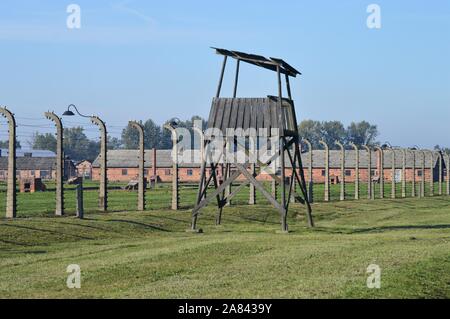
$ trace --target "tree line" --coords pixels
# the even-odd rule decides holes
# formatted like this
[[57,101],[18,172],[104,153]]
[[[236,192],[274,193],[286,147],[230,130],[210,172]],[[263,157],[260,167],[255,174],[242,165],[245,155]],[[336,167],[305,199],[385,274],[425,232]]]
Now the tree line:
[[336,149],[339,147],[335,143],[335,141],[339,141],[348,148],[353,143],[358,146],[367,145],[372,147],[381,144],[376,138],[380,135],[377,126],[365,121],[357,122],[353,122],[346,128],[341,121],[326,121],[304,120],[299,124],[299,135],[303,138],[308,139],[311,143],[314,149],[322,148],[319,142],[322,140],[327,143],[330,149]]
[[[66,156],[76,161],[86,160],[93,161],[98,155],[100,151],[100,140],[89,139],[85,132],[83,127],[64,128],[64,151]],[[157,124],[151,118],[141,123],[144,127],[145,137],[144,144],[146,149],[150,149],[154,148],[161,149],[171,149],[172,146],[171,133],[162,126]],[[139,134],[137,130],[128,125],[122,130],[120,138],[108,136],[108,150],[123,149],[138,149]],[[45,133],[35,132],[32,137],[28,142],[29,146],[33,149],[40,150],[48,150],[56,153],[56,136],[52,133]],[[177,121],[179,127],[191,128],[193,124],[194,120],[202,120],[204,124],[205,122],[200,116],[193,116],[190,120],[182,121]],[[8,141],[0,141],[0,148],[8,148]],[[172,119],[167,122],[174,121]]]

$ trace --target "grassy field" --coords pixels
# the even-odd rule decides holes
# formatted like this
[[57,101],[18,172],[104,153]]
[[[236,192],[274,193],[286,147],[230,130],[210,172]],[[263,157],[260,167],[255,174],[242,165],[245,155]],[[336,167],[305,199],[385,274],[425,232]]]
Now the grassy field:
[[[31,193],[18,193],[17,203],[18,209],[18,218],[45,216],[52,217],[54,213],[55,203],[54,182],[46,182],[48,191],[44,192]],[[108,201],[109,211],[114,212],[137,209],[137,191],[128,192],[119,189],[127,183],[117,183],[109,182]],[[170,209],[172,192],[171,191],[171,184],[161,184],[155,189],[148,190],[146,194],[147,210],[157,210]],[[98,182],[86,181],[84,186],[90,189],[84,192],[85,210],[88,214],[98,212],[98,189]],[[197,194],[197,186],[192,184],[191,185],[181,184],[180,191],[180,208],[185,209],[192,208]],[[75,186],[65,185],[65,210],[68,215],[75,215],[76,199]],[[324,184],[314,184],[314,200],[319,203],[324,202]],[[232,200],[239,205],[244,205],[248,203],[249,195],[249,188],[247,187]],[[5,211],[6,197],[6,186],[4,182],[0,182],[0,217],[2,212]],[[330,201],[339,201],[340,193],[340,185],[330,185]],[[354,184],[348,183],[346,186],[346,198],[350,201],[354,199],[355,192],[355,188]],[[360,199],[367,199],[367,183],[360,183]],[[385,183],[384,194],[385,198],[391,198],[391,183]],[[269,203],[261,194],[257,193],[257,199],[259,204],[264,205]],[[375,185],[375,198],[380,198],[380,190],[379,185]],[[401,183],[396,184],[397,197],[401,197]],[[430,191],[430,186],[427,182],[425,185],[425,195],[429,197]],[[407,183],[407,197],[411,197],[411,183]],[[438,192],[438,182],[433,188],[436,195]],[[420,183],[417,183],[416,188],[417,195],[420,188]],[[270,191],[271,186],[267,182],[266,189]],[[445,194],[445,185],[443,185],[443,190]],[[280,194],[280,186],[278,190]]]
[[[292,206],[289,222],[291,233],[287,235],[275,234],[280,227],[278,214],[270,207],[262,204],[252,207],[234,205],[224,210],[223,226],[214,226],[215,207],[208,207],[198,221],[204,230],[204,234],[185,233],[190,221],[189,209],[176,212],[155,207],[149,212],[113,212],[102,214],[92,211],[83,221],[72,217],[54,218],[40,206],[28,207],[24,217],[12,221],[0,219],[0,298],[43,298],[238,298],[450,298],[450,200],[447,196],[434,198],[316,203],[313,207],[317,227],[313,230],[307,229],[302,207],[296,204]],[[82,272],[82,289],[68,289],[66,267],[70,264],[79,264]],[[368,289],[366,285],[366,269],[372,263],[381,267],[381,289]],[[161,205],[170,197],[170,189],[161,188],[159,195],[149,192],[151,196],[160,197]],[[237,202],[246,200],[244,194]],[[194,197],[190,192],[183,197]],[[47,203],[50,212],[54,209]]]

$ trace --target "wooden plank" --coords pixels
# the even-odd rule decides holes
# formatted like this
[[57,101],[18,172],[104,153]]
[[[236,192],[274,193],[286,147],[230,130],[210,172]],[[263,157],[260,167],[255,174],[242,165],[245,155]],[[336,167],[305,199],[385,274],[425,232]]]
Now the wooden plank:
[[243,123],[245,114],[245,110],[244,99],[239,99],[239,110],[237,116],[237,121],[236,128],[243,128]]
[[232,108],[229,123],[229,128],[236,128],[237,120],[239,109],[239,104],[238,100],[240,99],[233,99],[232,102]]
[[[250,127],[255,129],[257,130],[257,120],[260,115],[258,109],[257,105],[256,104],[252,102],[251,105],[251,118]],[[258,131],[256,131],[257,132],[258,134]]]
[[252,103],[253,103],[255,111],[256,114],[257,112],[257,120],[256,127],[258,133],[260,131],[258,130],[262,127],[264,120],[264,115],[263,111],[261,107],[261,99],[257,98],[259,99],[254,99]]
[[212,128],[214,127],[215,119],[217,111],[217,107],[218,99],[216,98],[214,98],[212,102],[211,109],[209,116],[208,123],[208,128]]
[[271,124],[271,119],[270,100],[266,98],[267,99],[263,99],[264,107],[263,105],[264,118],[264,122],[263,124],[264,128],[267,128],[269,136],[272,125]]
[[224,112],[224,119],[222,123],[222,128],[221,128],[224,135],[226,134],[226,129],[230,127],[229,125],[230,121],[232,107],[233,99],[227,99],[226,103],[224,107],[225,111]]
[[[221,184],[220,184],[218,188],[213,191],[210,195],[205,198],[198,204],[197,204],[193,210],[193,216],[197,216],[199,212],[199,210],[206,206],[209,203],[214,199],[215,199],[217,195],[222,193],[229,185],[241,175],[241,171],[237,170],[225,181]],[[246,164],[246,167],[248,167],[248,164]]]
[[214,124],[214,128],[218,128],[219,129],[221,128],[221,124],[223,120],[224,109],[224,105],[226,101],[226,99],[222,98],[219,101],[216,118]]
[[277,128],[278,126],[278,121],[276,107],[277,109],[276,103],[273,99],[269,99],[268,102],[270,110],[270,115],[271,127],[273,128]]
[[250,126],[251,117],[252,109],[252,99],[245,99],[244,105],[245,109],[245,114],[243,126],[244,130],[248,130]]
[[242,164],[236,164],[236,166],[241,173],[255,186],[271,204],[281,212],[279,213],[284,213],[285,209],[279,204],[271,194],[267,192],[260,182],[255,179],[247,170]]

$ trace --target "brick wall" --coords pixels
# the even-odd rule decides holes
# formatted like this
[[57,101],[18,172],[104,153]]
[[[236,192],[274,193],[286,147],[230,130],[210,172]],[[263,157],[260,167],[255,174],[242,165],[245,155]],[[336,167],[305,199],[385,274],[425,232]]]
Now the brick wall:
[[[127,182],[133,179],[136,179],[138,175],[138,168],[132,168],[124,169],[120,168],[108,168],[108,181],[118,181]],[[197,183],[200,178],[200,168],[179,168],[179,176],[180,182],[186,182]],[[172,182],[172,168],[157,168],[157,175],[162,182]],[[325,183],[325,176],[323,176],[324,169],[316,168],[313,171],[313,181],[316,183]],[[355,182],[355,169],[353,168],[345,169],[349,175],[345,177],[347,182]],[[368,180],[368,170],[364,168],[359,169],[360,181],[364,182]],[[392,169],[384,169],[384,179],[386,182],[390,182],[392,178]],[[330,177],[337,176],[340,178],[340,169],[331,168],[329,173]],[[406,168],[406,177],[407,181],[412,181],[413,172],[411,168]],[[99,168],[93,168],[93,180],[99,180]],[[264,173],[258,176],[258,180],[271,180],[271,177],[267,174]],[[429,168],[425,168],[425,178],[428,182],[431,176]],[[420,181],[421,177],[419,176],[420,168],[416,168],[416,181]],[[306,181],[310,180],[309,179],[308,169],[305,167],[304,172]],[[153,175],[152,168],[146,170],[146,177]],[[372,169],[372,176],[375,177],[379,176],[377,169]],[[286,176],[290,175],[290,169],[286,169]],[[238,180],[245,180],[245,178],[241,176]],[[401,168],[396,170],[401,172]]]

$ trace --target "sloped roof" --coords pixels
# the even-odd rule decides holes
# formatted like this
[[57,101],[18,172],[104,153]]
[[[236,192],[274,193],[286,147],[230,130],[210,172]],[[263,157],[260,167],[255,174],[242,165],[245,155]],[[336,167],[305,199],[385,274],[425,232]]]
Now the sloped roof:
[[[133,168],[138,167],[138,150],[108,150],[108,167],[119,168]],[[171,150],[157,150],[157,166],[161,168],[169,168],[173,166],[172,161]],[[325,168],[325,152],[322,150],[313,150],[313,168]],[[330,150],[330,168],[340,168],[341,158],[341,152],[337,150]],[[354,168],[356,163],[356,152],[353,150],[346,150],[345,155],[345,168]],[[150,169],[153,165],[153,150],[146,150],[145,155],[145,167]],[[366,151],[360,149],[360,168],[368,168],[368,155]],[[390,151],[384,151],[384,167],[387,169],[392,168],[392,155]],[[396,168],[401,169],[403,164],[403,155],[400,151],[396,151],[396,159],[395,164]],[[372,152],[371,157],[371,167],[376,169],[379,156],[377,152]],[[420,169],[422,165],[422,154],[416,151],[415,164],[416,168]],[[302,162],[305,169],[309,164],[309,152],[302,153]],[[179,167],[191,168],[200,167],[200,163],[180,163]],[[412,159],[412,155],[409,151],[406,160],[406,167],[411,168],[413,163]],[[430,157],[427,153],[425,164],[427,170],[430,166]],[[99,168],[99,157],[93,163],[94,168]],[[434,166],[438,165],[438,157],[434,155]],[[291,167],[288,158],[286,155],[286,167]],[[193,151],[198,153],[198,150]]]
[[[138,167],[139,163],[138,162],[139,150],[108,150],[107,158],[108,162],[108,167],[121,168],[131,168]],[[173,163],[171,153],[172,155],[172,150],[157,150],[157,166],[163,168],[168,168],[172,167]],[[145,150],[145,167],[150,169],[153,165],[153,150]],[[196,164],[180,164],[179,167],[198,167],[201,165],[198,163]],[[94,168],[98,168],[100,166],[99,161],[99,156],[94,161],[92,165]]]
[[[325,166],[325,152],[322,150],[313,150],[313,167],[320,168]],[[337,150],[330,150],[329,160],[330,168],[340,168],[341,162],[341,151]],[[353,150],[345,150],[345,168],[354,168],[356,165],[356,152]],[[368,168],[368,153],[364,150],[359,150],[359,168]],[[384,152],[384,168],[392,168],[392,152],[388,150]],[[399,169],[403,168],[403,155],[401,151],[395,151],[395,167]],[[376,168],[379,158],[378,152],[373,151],[371,154],[371,168]],[[415,164],[416,168],[421,168],[423,159],[421,152],[415,152]],[[408,152],[406,158],[406,168],[412,168],[413,164],[413,157],[410,151]],[[309,164],[309,152],[307,152],[302,154],[302,162],[306,168]],[[430,167],[430,157],[428,153],[425,162],[426,169]],[[438,165],[438,156],[433,156],[434,166]]]
[[[46,157],[17,157],[16,164],[17,170],[52,170],[56,169],[56,158]],[[7,170],[8,166],[8,157],[0,157],[0,170]]]

